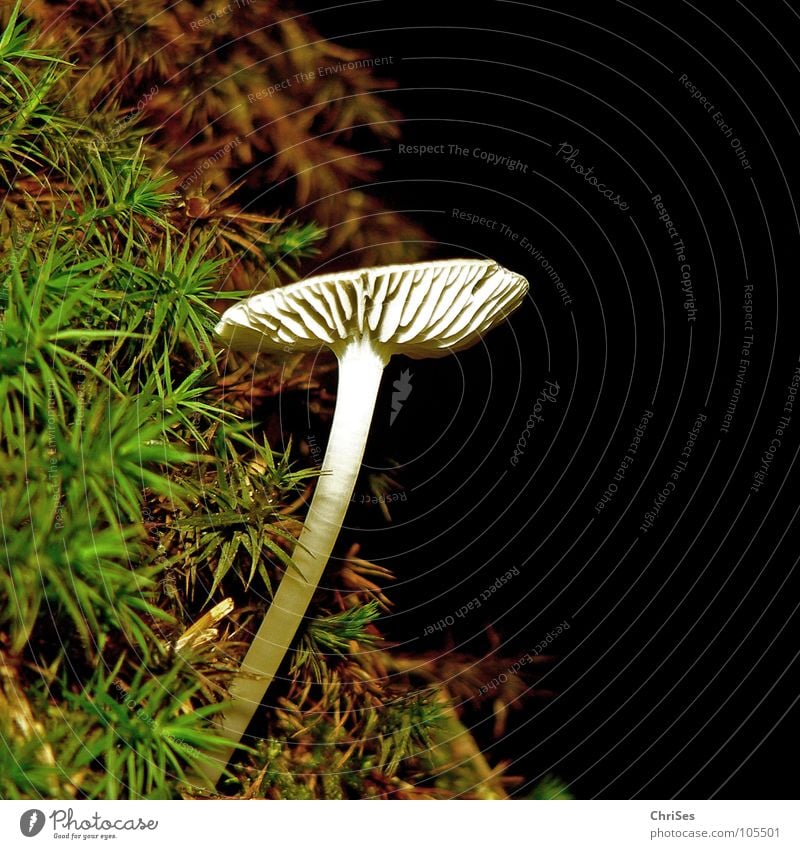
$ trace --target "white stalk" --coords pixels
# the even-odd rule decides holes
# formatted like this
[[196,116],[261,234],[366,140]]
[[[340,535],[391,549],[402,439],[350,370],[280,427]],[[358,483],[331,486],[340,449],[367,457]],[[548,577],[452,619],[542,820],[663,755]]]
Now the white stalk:
[[293,557],[297,569],[287,569],[271,604],[229,689],[233,703],[221,718],[220,734],[231,739],[231,747],[214,754],[216,763],[200,766],[204,781],[210,789],[214,787],[234,750],[234,744],[240,740],[272,681],[302,621],[326,566],[344,520],[362,462],[382,373],[390,354],[367,337],[346,342],[334,349],[339,359],[337,401],[322,471]]

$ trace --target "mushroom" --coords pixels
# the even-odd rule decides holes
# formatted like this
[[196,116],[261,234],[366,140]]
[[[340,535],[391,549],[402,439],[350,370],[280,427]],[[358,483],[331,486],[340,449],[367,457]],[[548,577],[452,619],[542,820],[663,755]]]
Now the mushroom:
[[220,340],[235,351],[290,353],[312,351],[326,345],[338,357],[339,373],[336,405],[323,467],[293,558],[296,569],[287,569],[229,691],[232,702],[221,718],[221,734],[231,740],[230,748],[215,755],[216,764],[202,768],[209,785],[213,787],[261,701],[293,639],[320,580],[342,526],[361,465],[383,370],[393,354],[400,353],[412,358],[440,357],[470,347],[520,305],[528,289],[527,280],[490,260],[456,259],[370,268],[318,276],[256,295],[227,309],[214,331]]

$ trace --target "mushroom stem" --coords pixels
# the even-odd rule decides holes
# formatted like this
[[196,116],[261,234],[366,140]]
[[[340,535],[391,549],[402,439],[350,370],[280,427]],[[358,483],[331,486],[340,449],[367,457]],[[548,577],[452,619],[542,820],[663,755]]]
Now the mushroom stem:
[[230,746],[213,754],[216,762],[199,766],[208,787],[214,787],[265,694],[290,646],[318,585],[338,536],[349,506],[363,457],[382,374],[391,353],[367,337],[346,342],[333,348],[339,360],[337,401],[323,467],[293,558],[296,569],[288,569],[229,689],[232,705],[223,713],[219,733],[232,741]]

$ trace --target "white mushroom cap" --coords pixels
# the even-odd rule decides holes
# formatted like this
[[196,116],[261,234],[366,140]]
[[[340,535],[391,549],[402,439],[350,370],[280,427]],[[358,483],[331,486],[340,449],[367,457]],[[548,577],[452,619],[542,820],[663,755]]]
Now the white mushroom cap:
[[328,345],[340,359],[337,401],[323,466],[302,532],[292,555],[296,569],[286,571],[230,689],[231,705],[225,712],[221,731],[231,742],[214,763],[201,766],[207,786],[214,786],[276,673],[304,617],[337,540],[359,473],[384,368],[391,354],[402,353],[414,358],[437,357],[471,346],[521,304],[528,288],[527,280],[489,260],[459,259],[369,268],[315,277],[248,298],[225,311],[215,333],[231,348],[247,351],[307,352]]
[[338,350],[349,341],[366,338],[391,353],[401,353],[413,358],[439,357],[471,346],[520,305],[529,287],[526,279],[489,260],[453,259],[447,260],[383,266],[317,276],[253,296],[227,309],[214,330],[223,342],[234,350],[295,352],[315,350],[322,345]]

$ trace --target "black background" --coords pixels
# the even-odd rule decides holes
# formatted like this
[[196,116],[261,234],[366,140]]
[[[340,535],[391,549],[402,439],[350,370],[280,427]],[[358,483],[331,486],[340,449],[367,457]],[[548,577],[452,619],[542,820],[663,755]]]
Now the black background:
[[[356,129],[384,169],[369,190],[421,222],[431,235],[430,256],[489,256],[530,279],[530,298],[512,320],[471,351],[439,361],[389,363],[366,461],[373,472],[393,457],[406,500],[393,506],[392,526],[375,511],[356,507],[349,516],[349,537],[399,576],[390,593],[397,606],[383,628],[407,650],[491,652],[488,625],[502,637],[497,652],[514,662],[566,619],[571,626],[548,649],[556,657],[536,678],[554,697],[526,700],[501,741],[491,744],[488,726],[475,729],[480,740],[528,782],[555,771],[579,798],[794,797],[797,786],[780,774],[796,760],[797,472],[799,401],[760,491],[749,488],[775,432],[800,352],[794,294],[797,283],[798,74],[800,18],[789,3],[558,3],[555,8],[522,3],[358,3],[327,9],[303,5],[325,36],[378,57],[394,57],[384,71],[399,84],[384,95],[399,109],[402,138],[383,145]],[[754,344],[729,432],[720,429],[734,389],[744,336],[744,286],[753,284]],[[707,416],[685,470],[649,530],[641,530],[644,515],[666,483],[699,414]],[[513,566],[520,572],[485,604],[439,635],[422,638],[426,626],[448,616]],[[672,241],[651,198],[659,193],[686,247],[697,318],[690,322]],[[613,498],[599,514],[594,507],[613,477],[645,409],[654,412],[639,450]],[[516,468],[510,459],[546,379],[559,382],[557,402],[547,403]],[[613,205],[557,155],[562,143],[579,150],[577,161],[625,199],[627,210]],[[414,389],[390,428],[392,382],[410,367]],[[572,303],[565,304],[539,260],[521,246],[525,236],[563,281]],[[528,165],[524,174],[486,163],[472,154],[476,149],[510,157]],[[454,208],[505,223],[519,238],[453,217]],[[445,144],[447,153],[418,156],[400,152],[399,145]],[[746,152],[747,169],[713,116],[717,112]],[[684,73],[715,106],[707,112],[679,79]]]

